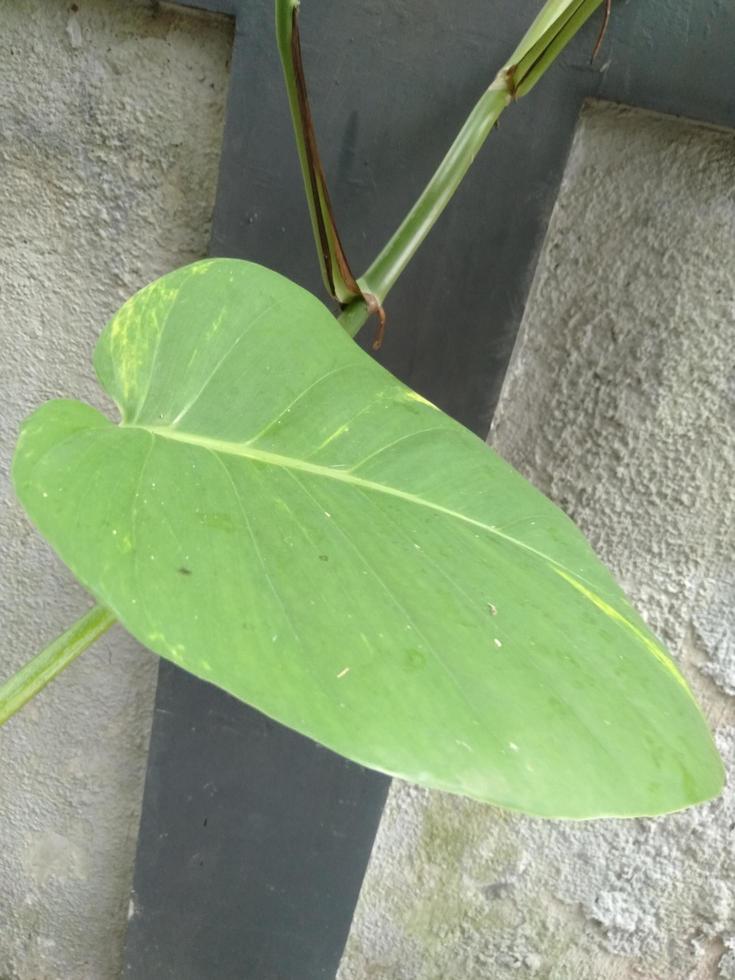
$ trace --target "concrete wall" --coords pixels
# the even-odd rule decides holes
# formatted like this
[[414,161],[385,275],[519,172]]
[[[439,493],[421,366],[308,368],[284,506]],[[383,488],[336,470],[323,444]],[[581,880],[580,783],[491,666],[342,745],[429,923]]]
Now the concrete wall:
[[[88,599],[26,521],[9,488],[8,469],[19,423],[42,399],[72,395],[101,406],[91,364],[92,348],[105,321],[127,296],[151,278],[205,253],[221,142],[232,24],[224,19],[167,11],[137,0],[0,0],[0,658],[0,676],[8,675],[89,607]],[[134,856],[156,667],[155,659],[116,629],[0,732],[0,979],[5,980],[104,980],[118,976]]]
[[[735,537],[735,135],[648,114],[595,105],[584,112],[549,232],[491,439],[498,450],[575,518],[652,624],[667,640],[708,713],[729,768],[735,752]],[[533,821],[461,800],[394,783],[340,973],[340,980],[623,980],[733,980],[735,976],[735,803],[731,789],[710,805],[658,820],[572,824]]]

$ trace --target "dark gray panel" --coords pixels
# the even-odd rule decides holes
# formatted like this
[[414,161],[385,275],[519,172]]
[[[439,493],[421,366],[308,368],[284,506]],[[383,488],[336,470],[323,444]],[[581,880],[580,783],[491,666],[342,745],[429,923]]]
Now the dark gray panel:
[[[175,977],[179,980],[318,980],[335,974],[387,787],[387,779],[345,762],[165,663],[161,669],[135,880],[136,908],[127,939],[126,975],[138,979]],[[735,7],[724,0],[617,0],[609,36],[595,66],[588,63],[598,24],[591,24],[530,97],[507,111],[451,206],[387,301],[388,334],[380,359],[395,373],[477,432],[485,433],[495,406],[583,97],[598,96],[732,126],[735,122],[730,73],[735,42]],[[540,7],[540,0],[459,0],[306,0],[301,11],[305,60],[323,154],[343,237],[356,272],[367,264],[413,202],[473,103]],[[211,252],[257,259],[322,295],[273,36],[272,0],[179,0],[191,6],[239,12],[226,128]]]
[[142,980],[206,980],[328,978],[335,975],[387,789],[388,780],[358,767],[273,722],[213,688],[198,683],[174,665],[161,663],[133,895],[133,915],[129,922],[124,975]]

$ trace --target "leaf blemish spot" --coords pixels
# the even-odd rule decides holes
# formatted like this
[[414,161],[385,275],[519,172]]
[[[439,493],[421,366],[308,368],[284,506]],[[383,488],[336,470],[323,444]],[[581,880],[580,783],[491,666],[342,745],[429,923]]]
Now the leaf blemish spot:
[[488,603],[488,608],[491,614],[491,615],[496,616],[497,614],[497,609],[493,603]]
[[327,562],[329,559],[327,555],[325,554],[320,554],[319,556],[319,560],[323,562]]
[[178,572],[183,575],[188,576],[192,574],[191,570],[186,567],[182,566],[178,568]]
[[337,678],[340,679],[347,675],[350,671],[350,667],[345,667],[341,672],[337,674]]
[[498,638],[494,638],[494,643],[496,647],[500,648],[502,647],[502,643]]

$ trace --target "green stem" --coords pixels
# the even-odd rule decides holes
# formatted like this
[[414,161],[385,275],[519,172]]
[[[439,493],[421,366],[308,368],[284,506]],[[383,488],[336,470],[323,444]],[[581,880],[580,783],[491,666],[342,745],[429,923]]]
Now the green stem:
[[359,281],[382,302],[453,196],[477,154],[502,112],[512,100],[506,83],[496,82],[485,91],[467,119],[443,160],[421,195],[394,234]]
[[298,154],[315,242],[324,283],[329,293],[341,303],[346,303],[361,295],[351,270],[338,232],[322,163],[320,157],[309,101],[302,59],[298,22],[299,0],[275,0],[276,35],[290,109]]
[[116,618],[101,606],[95,606],[36,656],[0,687],[0,726],[11,717],[114,624]]
[[357,299],[346,306],[337,318],[339,323],[343,327],[350,337],[355,337],[371,316],[371,312],[368,308],[367,303],[363,300]]
[[558,30],[549,37],[547,43],[532,64],[526,67],[522,77],[518,82],[516,96],[520,98],[528,94],[568,44],[592,15],[602,4],[604,0],[582,0],[564,21],[560,23]]
[[298,83],[292,57],[293,33],[294,18],[297,14],[301,0],[275,0],[276,37],[293,125],[297,150],[311,222],[324,283],[328,291],[332,293],[334,288],[329,269],[329,256],[324,254],[322,219],[318,188],[313,185],[313,175],[310,170],[307,147],[304,134],[305,122],[302,116],[298,90]]
[[[443,160],[413,207],[394,234],[358,282],[363,291],[373,294],[381,304],[448,204],[504,109],[513,101],[528,93],[603,0],[571,0],[566,4],[560,4],[558,0],[549,1],[513,55],[478,101]],[[366,303],[358,298],[349,303],[339,317],[339,322],[351,336],[355,336],[370,316]]]

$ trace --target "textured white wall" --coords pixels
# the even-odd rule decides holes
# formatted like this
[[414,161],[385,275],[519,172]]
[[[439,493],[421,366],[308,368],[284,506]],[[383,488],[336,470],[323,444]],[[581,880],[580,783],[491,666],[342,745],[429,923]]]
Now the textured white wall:
[[[89,600],[27,522],[9,487],[8,470],[19,423],[39,402],[53,396],[76,396],[101,406],[91,364],[92,349],[103,324],[125,298],[151,278],[205,253],[220,150],[232,25],[223,19],[163,10],[141,0],[0,0],[0,569],[0,676],[8,675],[88,608]],[[155,659],[116,629],[0,732],[0,977],[4,980],[105,980],[118,976],[134,856],[156,667]]]
[[[577,521],[657,631],[667,640],[706,710],[730,770],[735,747],[735,135],[653,115],[593,104],[582,116],[491,437],[498,450]],[[658,820],[569,824],[534,821],[395,782],[382,824],[341,969],[340,980],[633,980],[735,980],[735,802],[731,790],[710,805]]]

